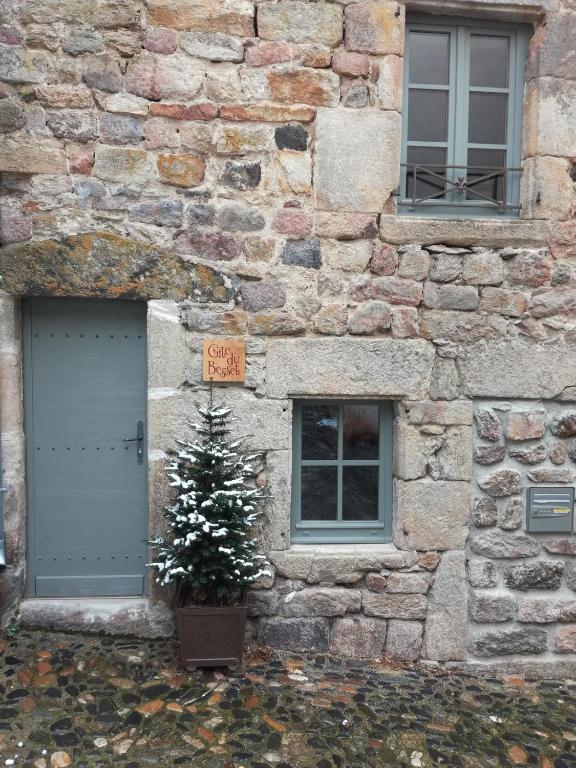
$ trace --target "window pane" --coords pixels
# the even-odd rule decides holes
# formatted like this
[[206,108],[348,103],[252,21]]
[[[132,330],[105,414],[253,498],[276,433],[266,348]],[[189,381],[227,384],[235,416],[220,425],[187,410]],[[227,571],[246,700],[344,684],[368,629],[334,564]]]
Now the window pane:
[[302,408],[302,459],[307,460],[319,459],[324,460],[337,459],[338,429],[338,406],[308,404]]
[[506,144],[507,124],[507,110],[508,98],[506,94],[486,93],[470,93],[469,100],[469,142],[483,144]]
[[[418,168],[415,175],[414,168],[409,165],[406,170],[406,183],[407,197],[419,199],[434,195],[445,190],[445,182],[430,174],[434,173],[445,178],[446,172],[446,150],[441,148],[427,147],[409,147],[407,151],[407,163],[421,164],[430,167],[428,171]],[[445,195],[439,195],[436,199],[442,199]],[[413,188],[416,175],[416,189]]]
[[448,34],[444,33],[420,32],[410,32],[409,41],[409,82],[417,84],[449,84],[449,53],[450,39]]
[[337,467],[302,467],[301,476],[301,520],[337,520]]
[[411,89],[409,93],[408,118],[408,141],[447,141],[448,112],[448,93],[444,91]]
[[[502,167],[506,164],[506,152],[502,150],[470,149],[468,153],[468,170],[467,177],[468,185],[472,184],[471,190],[481,193],[497,201],[503,201],[505,196],[504,191],[504,175],[499,175],[478,183],[473,183],[475,179],[479,179]],[[481,202],[482,198],[468,190],[467,199]]]
[[493,37],[477,35],[472,35],[470,41],[470,85],[482,87],[507,87],[508,83],[509,53],[508,55],[509,41],[507,37]]
[[343,520],[377,520],[378,516],[378,467],[343,467],[343,506],[342,510]]
[[344,413],[343,459],[378,459],[379,447],[379,407],[375,405],[345,405]]

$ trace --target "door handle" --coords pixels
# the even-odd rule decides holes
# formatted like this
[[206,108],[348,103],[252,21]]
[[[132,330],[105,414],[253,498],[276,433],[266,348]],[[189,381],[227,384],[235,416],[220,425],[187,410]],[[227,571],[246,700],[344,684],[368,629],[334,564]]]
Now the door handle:
[[139,464],[143,463],[143,453],[144,431],[144,423],[140,419],[137,423],[136,437],[128,438],[124,438],[122,442],[137,442],[137,460]]

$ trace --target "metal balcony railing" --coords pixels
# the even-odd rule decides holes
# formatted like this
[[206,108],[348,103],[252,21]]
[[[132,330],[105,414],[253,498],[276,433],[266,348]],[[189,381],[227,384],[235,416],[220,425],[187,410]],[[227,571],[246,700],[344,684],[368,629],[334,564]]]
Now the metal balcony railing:
[[456,206],[474,203],[501,210],[521,210],[520,204],[509,201],[511,178],[514,180],[514,186],[517,191],[519,176],[511,177],[511,174],[521,174],[523,168],[505,166],[496,168],[487,166],[463,165],[426,165],[418,163],[401,163],[405,170],[405,193],[401,200],[403,204],[411,206],[423,206],[436,202]]

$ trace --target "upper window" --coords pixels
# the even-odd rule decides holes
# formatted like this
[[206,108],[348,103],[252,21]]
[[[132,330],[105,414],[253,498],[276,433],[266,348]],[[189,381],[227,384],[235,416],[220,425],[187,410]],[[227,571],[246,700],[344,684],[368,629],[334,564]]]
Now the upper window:
[[295,403],[294,409],[292,513],[292,541],[296,543],[329,542],[359,543],[389,541],[391,536],[392,481],[391,455],[392,408],[390,403],[359,401],[307,401]]
[[402,166],[399,208],[400,212],[463,216],[518,215],[521,166],[521,120],[525,64],[529,31],[525,28],[456,19],[415,17],[408,21],[406,45]]

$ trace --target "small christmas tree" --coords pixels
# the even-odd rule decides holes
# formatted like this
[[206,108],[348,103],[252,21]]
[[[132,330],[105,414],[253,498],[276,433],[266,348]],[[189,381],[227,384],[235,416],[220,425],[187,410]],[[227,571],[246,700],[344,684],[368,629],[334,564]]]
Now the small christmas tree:
[[242,440],[228,440],[231,409],[214,406],[211,390],[208,408],[198,408],[203,423],[194,425],[197,435],[196,441],[179,441],[180,450],[167,468],[171,486],[178,491],[173,504],[165,509],[169,536],[149,542],[155,553],[155,561],[149,565],[158,572],[157,582],[163,586],[174,585],[177,605],[200,604],[222,605],[238,602],[244,587],[253,583],[261,576],[268,575],[266,558],[257,552],[258,543],[250,534],[264,496],[262,489],[249,484],[256,474],[252,463],[258,456],[245,456],[242,451]]

